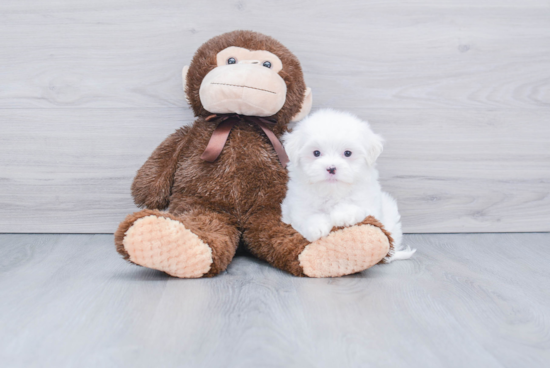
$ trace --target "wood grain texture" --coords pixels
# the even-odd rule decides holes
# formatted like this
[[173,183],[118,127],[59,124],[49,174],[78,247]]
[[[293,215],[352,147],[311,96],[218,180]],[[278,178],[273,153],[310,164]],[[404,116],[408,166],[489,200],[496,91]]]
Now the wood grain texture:
[[352,109],[362,106],[385,108],[548,108],[550,103],[550,48],[548,23],[550,8],[546,0],[501,2],[497,1],[338,1],[287,0],[279,1],[176,1],[62,1],[38,3],[32,0],[4,0],[0,7],[0,107],[164,107],[185,106],[180,75],[182,66],[189,62],[195,50],[210,37],[236,29],[251,29],[271,35],[287,45],[300,59],[306,74],[306,81],[313,89],[316,104]]
[[179,126],[193,121],[181,87],[180,71],[199,46],[212,36],[235,29],[252,29],[277,37],[300,58],[308,85],[314,90],[314,108],[329,107],[349,110],[372,122],[374,128],[385,136],[388,144],[379,164],[384,186],[399,200],[406,232],[550,231],[550,223],[550,43],[550,8],[545,0],[513,1],[318,1],[236,1],[118,0],[37,2],[33,0],[5,0],[0,3],[0,199],[0,232],[113,232],[120,220],[134,209],[128,190],[134,173],[160,141]]
[[295,278],[247,256],[238,256],[226,272],[213,279],[182,280],[123,262],[114,250],[111,235],[0,235],[0,365],[7,367],[157,367],[474,367],[547,367],[550,360],[550,273],[547,263],[550,252],[550,234],[458,234],[454,235],[407,235],[404,241],[419,250],[412,260],[376,266],[362,273],[335,279]]
[[[543,115],[534,111],[487,111],[411,110],[361,109],[358,115],[371,121],[373,128],[384,136],[388,143],[379,161],[382,184],[399,201],[405,232],[433,232],[550,231],[550,157],[548,147],[550,113]],[[136,171],[160,142],[178,127],[193,120],[189,110],[181,108],[153,109],[40,109],[40,114],[28,109],[0,109],[0,119],[11,123],[0,127],[0,232],[51,232],[112,233],[125,215],[136,210],[131,198],[129,188]]]

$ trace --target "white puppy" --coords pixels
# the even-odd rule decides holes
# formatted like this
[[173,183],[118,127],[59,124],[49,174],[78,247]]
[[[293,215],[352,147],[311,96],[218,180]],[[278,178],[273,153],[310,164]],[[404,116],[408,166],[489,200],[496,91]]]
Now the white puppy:
[[282,205],[282,221],[291,225],[310,242],[329,234],[333,226],[350,226],[360,222],[370,215],[378,219],[391,234],[394,240],[395,254],[386,261],[410,258],[416,250],[402,249],[402,232],[400,218],[396,202],[388,193],[382,191],[378,179],[378,173],[375,163],[383,148],[383,139],[372,131],[368,123],[348,113],[325,109],[316,112],[297,124],[291,133],[287,133],[283,138],[285,148],[290,159],[288,190]]

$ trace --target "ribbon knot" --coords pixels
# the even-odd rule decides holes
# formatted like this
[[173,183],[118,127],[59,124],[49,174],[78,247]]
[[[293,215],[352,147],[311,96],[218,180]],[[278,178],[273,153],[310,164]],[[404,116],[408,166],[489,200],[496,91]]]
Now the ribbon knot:
[[261,128],[268,138],[274,148],[283,167],[286,167],[289,160],[283,146],[274,133],[267,127],[276,125],[276,120],[253,116],[247,116],[235,114],[229,114],[217,115],[215,114],[208,117],[204,120],[209,121],[219,117],[218,125],[214,131],[205,150],[201,156],[202,159],[208,162],[214,162],[218,158],[222,151],[233,127],[240,121],[247,121],[255,124]]

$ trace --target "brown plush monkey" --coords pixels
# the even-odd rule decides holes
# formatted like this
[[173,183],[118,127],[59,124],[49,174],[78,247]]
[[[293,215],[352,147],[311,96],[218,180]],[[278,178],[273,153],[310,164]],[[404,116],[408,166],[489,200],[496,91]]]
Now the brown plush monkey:
[[232,259],[240,240],[257,257],[296,276],[325,277],[346,275],[364,270],[380,261],[392,251],[391,238],[374,218],[369,217],[360,224],[351,227],[335,229],[329,236],[310,243],[290,226],[281,222],[281,204],[286,192],[287,174],[284,167],[287,159],[278,139],[286,130],[289,122],[299,120],[310,112],[312,101],[311,91],[305,85],[299,61],[286,47],[270,37],[250,31],[235,31],[215,37],[201,46],[183,75],[186,95],[197,119],[192,126],[182,127],[166,139],[139,170],[132,186],[132,194],[137,205],[146,209],[128,216],[120,225],[115,235],[116,250],[127,260],[139,265],[163,271],[175,277],[190,278],[214,276],[225,270]]

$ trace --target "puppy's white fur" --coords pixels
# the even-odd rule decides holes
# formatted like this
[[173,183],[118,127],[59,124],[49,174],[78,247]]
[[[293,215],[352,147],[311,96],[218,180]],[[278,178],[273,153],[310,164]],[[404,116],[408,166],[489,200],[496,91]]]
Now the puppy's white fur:
[[[372,131],[368,123],[349,113],[326,109],[318,111],[298,123],[291,133],[287,133],[283,138],[285,148],[290,159],[288,190],[282,205],[282,221],[291,225],[310,242],[329,234],[333,226],[350,226],[360,222],[370,215],[378,219],[391,234],[394,240],[395,253],[387,261],[410,258],[416,251],[409,248],[403,249],[401,223],[396,201],[387,193],[382,191],[378,179],[376,161],[383,149],[383,139]],[[348,158],[345,151],[352,153]],[[318,158],[314,155],[317,150]]]

